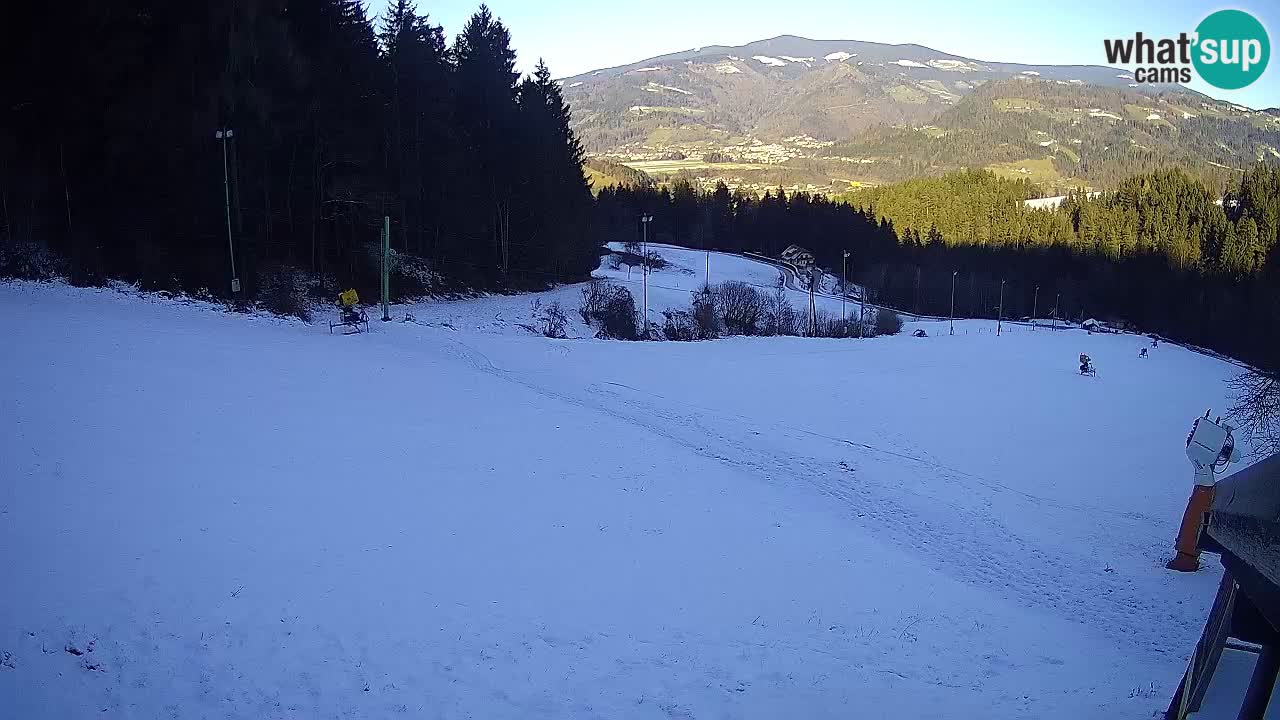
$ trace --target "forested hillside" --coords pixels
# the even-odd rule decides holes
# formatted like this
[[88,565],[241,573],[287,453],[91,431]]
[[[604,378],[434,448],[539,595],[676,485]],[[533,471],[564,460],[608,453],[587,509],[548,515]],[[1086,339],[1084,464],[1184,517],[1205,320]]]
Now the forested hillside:
[[1139,83],[1125,70],[1092,66],[1017,65],[964,58],[917,45],[896,45],[783,36],[735,47],[710,46],[566,78],[563,90],[575,109],[574,125],[591,155],[626,164],[663,181],[687,180],[708,191],[718,181],[760,193],[782,185],[791,190],[836,193],[861,185],[890,183],[967,168],[988,168],[1006,177],[1030,180],[1046,196],[1081,187],[1110,189],[1126,177],[1179,165],[1216,190],[1238,181],[1240,172],[1258,162],[1280,163],[1280,114],[1237,106],[1179,86]]
[[840,273],[843,252],[849,250],[848,273],[881,302],[919,312],[949,315],[953,290],[957,317],[996,317],[1002,304],[1004,317],[1053,316],[1078,320],[1090,315],[1131,323],[1137,328],[1210,347],[1268,367],[1280,367],[1280,292],[1277,230],[1280,226],[1280,170],[1261,166],[1247,172],[1224,198],[1178,169],[1127,178],[1116,191],[1088,199],[1072,197],[1056,210],[1029,210],[1021,204],[1029,185],[982,171],[964,172],[858,193],[847,202],[832,202],[820,196],[771,192],[759,198],[720,186],[706,193],[680,183],[673,189],[610,190],[599,194],[598,216],[608,237],[626,237],[637,232],[637,212],[655,213],[655,238],[695,247],[776,254],[791,242],[813,250],[820,265]]
[[850,177],[900,180],[965,168],[991,168],[1007,177],[1029,179],[1046,195],[1060,194],[1078,186],[1112,189],[1125,178],[1163,168],[1181,167],[1217,190],[1238,181],[1241,171],[1259,161],[1275,165],[1280,156],[1280,119],[1266,112],[1251,111],[1186,91],[1168,92],[1153,96],[1127,89],[1023,79],[991,82],[977,89],[924,126],[878,126],[826,150],[828,156],[866,159],[851,166]]
[[[364,4],[355,0],[249,0],[232,4],[151,0],[126,3],[70,1],[14,5],[0,28],[0,65],[5,91],[0,124],[0,265],[45,246],[65,258],[70,278],[87,284],[109,276],[141,281],[146,287],[230,293],[233,259],[247,299],[258,297],[265,278],[274,286],[303,270],[328,286],[353,284],[371,293],[376,284],[378,238],[384,214],[392,218],[392,248],[425,259],[431,269],[474,285],[581,278],[596,264],[596,246],[587,233],[591,200],[566,105],[546,66],[520,79],[508,29],[483,5],[447,47],[442,30],[405,0],[396,0],[377,22],[366,20]],[[402,280],[425,281],[421,271]]]

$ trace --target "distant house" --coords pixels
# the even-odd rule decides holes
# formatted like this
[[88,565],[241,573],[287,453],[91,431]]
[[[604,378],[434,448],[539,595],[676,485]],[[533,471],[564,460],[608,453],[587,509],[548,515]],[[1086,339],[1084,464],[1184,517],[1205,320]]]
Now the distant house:
[[780,255],[780,259],[790,263],[801,269],[806,269],[811,267],[815,264],[815,259],[812,253],[806,249],[796,245],[791,245],[784,250]]
[[1104,333],[1117,333],[1122,332],[1127,329],[1127,323],[1122,320],[1114,320],[1106,322],[1101,321],[1094,318],[1090,318],[1081,323],[1081,327],[1091,332]]

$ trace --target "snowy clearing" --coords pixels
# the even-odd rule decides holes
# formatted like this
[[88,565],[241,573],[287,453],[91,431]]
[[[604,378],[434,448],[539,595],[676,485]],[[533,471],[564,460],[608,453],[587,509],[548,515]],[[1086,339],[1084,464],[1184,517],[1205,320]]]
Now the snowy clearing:
[[903,59],[899,59],[888,64],[893,64],[905,67],[922,68],[928,67],[927,65],[911,60]]
[[649,82],[643,89],[650,92],[660,93],[665,92],[673,92],[689,96],[693,94],[692,92],[679,88],[653,82]]
[[954,60],[938,59],[936,60],[929,60],[927,64],[931,67],[942,70],[957,72],[970,72],[982,69],[975,64],[970,64],[964,61]]
[[824,59],[828,61],[834,61],[841,62],[857,56],[857,53],[850,53],[843,51],[838,51],[825,55]]
[[[1138,359],[1142,337],[1031,328],[980,321],[909,323],[901,336],[862,341],[744,338],[692,343],[550,340],[524,330],[535,295],[513,295],[393,307],[394,321],[352,337],[329,335],[327,326],[223,312],[215,305],[50,284],[0,283],[10,345],[0,389],[0,561],[15,592],[0,593],[0,654],[11,653],[12,667],[0,667],[0,715],[17,718],[214,717],[754,718],[939,717],[1042,718],[1148,717],[1165,706],[1203,623],[1220,571],[1216,561],[1190,577],[1162,569],[1192,481],[1181,447],[1191,418],[1224,406],[1224,382],[1235,366],[1167,344]],[[704,252],[654,246],[674,266],[650,277],[650,306],[684,306],[705,275]],[[712,252],[711,278],[778,286],[777,267]],[[590,334],[576,314],[578,285],[535,296],[565,304],[576,336]],[[1073,367],[1080,351],[1092,355],[1100,375],[1082,379]],[[639,270],[600,270],[639,293]]]
[[770,56],[757,55],[752,58],[768,66],[777,67],[781,67],[786,65],[786,62],[777,58],[770,57]]

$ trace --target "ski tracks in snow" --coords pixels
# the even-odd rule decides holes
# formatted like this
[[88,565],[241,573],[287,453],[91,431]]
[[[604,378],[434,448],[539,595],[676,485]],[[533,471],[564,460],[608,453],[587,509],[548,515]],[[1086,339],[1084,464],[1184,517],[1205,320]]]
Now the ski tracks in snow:
[[[1140,553],[1156,564],[1163,549],[1126,546],[1124,531],[1107,532],[1088,547],[1059,546],[1049,549],[1020,535],[999,518],[995,505],[1073,522],[1076,516],[1108,514],[1108,524],[1131,526],[1144,518],[1106,508],[1064,504],[1032,495],[943,464],[919,448],[885,447],[877,443],[838,437],[839,428],[801,428],[695,406],[644,392],[620,382],[603,381],[548,384],[533,380],[531,374],[499,368],[485,354],[458,340],[447,338],[449,353],[478,370],[552,398],[613,417],[774,484],[790,487],[807,485],[839,503],[850,518],[889,545],[907,548],[925,559],[929,566],[961,581],[986,588],[1021,605],[1099,630],[1146,656],[1170,653],[1167,627],[1196,625],[1204,612],[1197,604],[1165,602],[1106,566],[1097,549],[1117,545],[1120,552]],[[857,427],[859,433],[879,434],[875,428]],[[945,495],[929,489],[950,485]]]

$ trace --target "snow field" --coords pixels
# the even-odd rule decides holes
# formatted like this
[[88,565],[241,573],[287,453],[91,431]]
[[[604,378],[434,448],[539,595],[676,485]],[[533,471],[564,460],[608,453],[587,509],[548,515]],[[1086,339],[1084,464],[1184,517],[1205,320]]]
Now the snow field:
[[[1215,563],[1191,577],[1162,570],[1192,479],[1181,446],[1193,417],[1220,408],[1233,365],[1166,344],[1138,360],[1141,337],[1022,328],[996,339],[985,321],[910,323],[901,336],[864,341],[745,337],[691,344],[550,340],[527,332],[531,295],[396,306],[417,322],[374,323],[369,335],[330,337],[327,326],[224,313],[215,307],[54,285],[0,284],[10,343],[0,380],[0,561],[12,592],[0,593],[0,681],[0,716],[22,718],[153,717],[742,717],[1145,717],[1164,706],[1195,642],[1220,572]],[[684,307],[703,279],[704,253],[659,247],[673,268],[650,275],[650,308]],[[711,277],[777,286],[776,267],[713,252]],[[564,303],[576,338],[591,334],[576,315],[578,286],[540,295]],[[627,285],[640,303],[639,271],[599,271]],[[1092,355],[1100,376],[1082,379],[1073,367],[1080,351]],[[807,307],[807,293],[790,291],[796,309]]]

